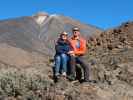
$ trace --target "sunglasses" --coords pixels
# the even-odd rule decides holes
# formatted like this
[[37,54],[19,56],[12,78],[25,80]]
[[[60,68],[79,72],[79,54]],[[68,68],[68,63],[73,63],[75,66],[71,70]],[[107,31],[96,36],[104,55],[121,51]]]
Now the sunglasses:
[[73,33],[79,33],[79,31],[73,31]]

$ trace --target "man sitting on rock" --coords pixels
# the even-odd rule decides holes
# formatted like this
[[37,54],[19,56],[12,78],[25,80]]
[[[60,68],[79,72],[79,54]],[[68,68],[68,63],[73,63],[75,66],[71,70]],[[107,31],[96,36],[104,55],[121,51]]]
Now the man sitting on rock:
[[90,82],[89,79],[89,65],[85,62],[84,57],[86,50],[87,46],[86,48],[86,40],[82,37],[81,37],[80,33],[80,29],[77,27],[75,27],[72,29],[73,35],[70,40],[70,43],[73,49],[73,53],[72,51],[68,53],[71,55],[70,60],[71,72],[71,76],[70,74],[69,79],[73,81],[74,79],[75,81],[76,74],[75,76],[76,70],[75,72],[76,66],[76,64],[80,64],[83,69],[84,73],[84,82]]

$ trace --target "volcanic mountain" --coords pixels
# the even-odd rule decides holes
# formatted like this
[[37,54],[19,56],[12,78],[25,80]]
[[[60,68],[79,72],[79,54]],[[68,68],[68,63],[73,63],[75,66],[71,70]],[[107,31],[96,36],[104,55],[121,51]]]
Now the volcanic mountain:
[[[91,25],[87,25],[79,22],[79,21],[74,20],[71,18],[60,15],[55,15],[57,14],[51,15],[47,15],[49,14],[42,12],[40,12],[32,16],[21,17],[17,18],[9,19],[0,21],[0,53],[1,51],[0,58],[0,62],[2,58],[2,61],[11,63],[16,62],[16,63],[21,62],[24,64],[25,62],[29,63],[31,59],[31,57],[27,56],[28,55],[32,53],[32,52],[37,53],[46,57],[46,55],[49,56],[53,56],[54,54],[54,44],[58,37],[60,32],[64,31],[64,30],[68,32],[71,36],[71,31],[72,27],[77,26],[80,28],[81,28],[81,33],[86,37],[88,37],[93,34],[99,34],[103,31],[102,30],[96,27]],[[16,61],[19,60],[21,61]],[[29,58],[29,62],[28,60]]]

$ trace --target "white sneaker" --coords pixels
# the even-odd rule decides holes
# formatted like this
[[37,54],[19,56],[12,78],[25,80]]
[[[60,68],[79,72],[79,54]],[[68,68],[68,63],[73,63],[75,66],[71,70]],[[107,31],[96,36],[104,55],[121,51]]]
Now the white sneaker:
[[57,73],[56,72],[55,76],[59,76],[61,74]]
[[66,77],[66,72],[64,72],[63,71],[62,76]]

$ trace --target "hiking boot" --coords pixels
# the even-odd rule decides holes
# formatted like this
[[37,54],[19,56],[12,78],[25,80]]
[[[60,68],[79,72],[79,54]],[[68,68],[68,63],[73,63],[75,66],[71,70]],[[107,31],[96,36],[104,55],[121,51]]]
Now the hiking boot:
[[84,80],[80,83],[85,86],[90,86],[91,82],[90,80]]
[[92,83],[97,83],[97,81],[95,80],[91,80]]
[[83,82],[93,83],[97,83],[97,81],[95,80],[84,80]]
[[54,76],[54,82],[58,82],[59,78],[60,78],[60,74],[58,73],[57,72]]
[[92,84],[96,84],[98,82],[95,80],[83,80],[81,83],[84,85],[88,86],[88,85]]
[[75,81],[75,77],[71,75],[67,77],[69,78],[68,79],[71,81]]
[[60,74],[58,73],[56,73],[55,76],[55,78],[59,79],[60,78]]
[[89,80],[82,80],[81,83],[91,83],[93,81]]

